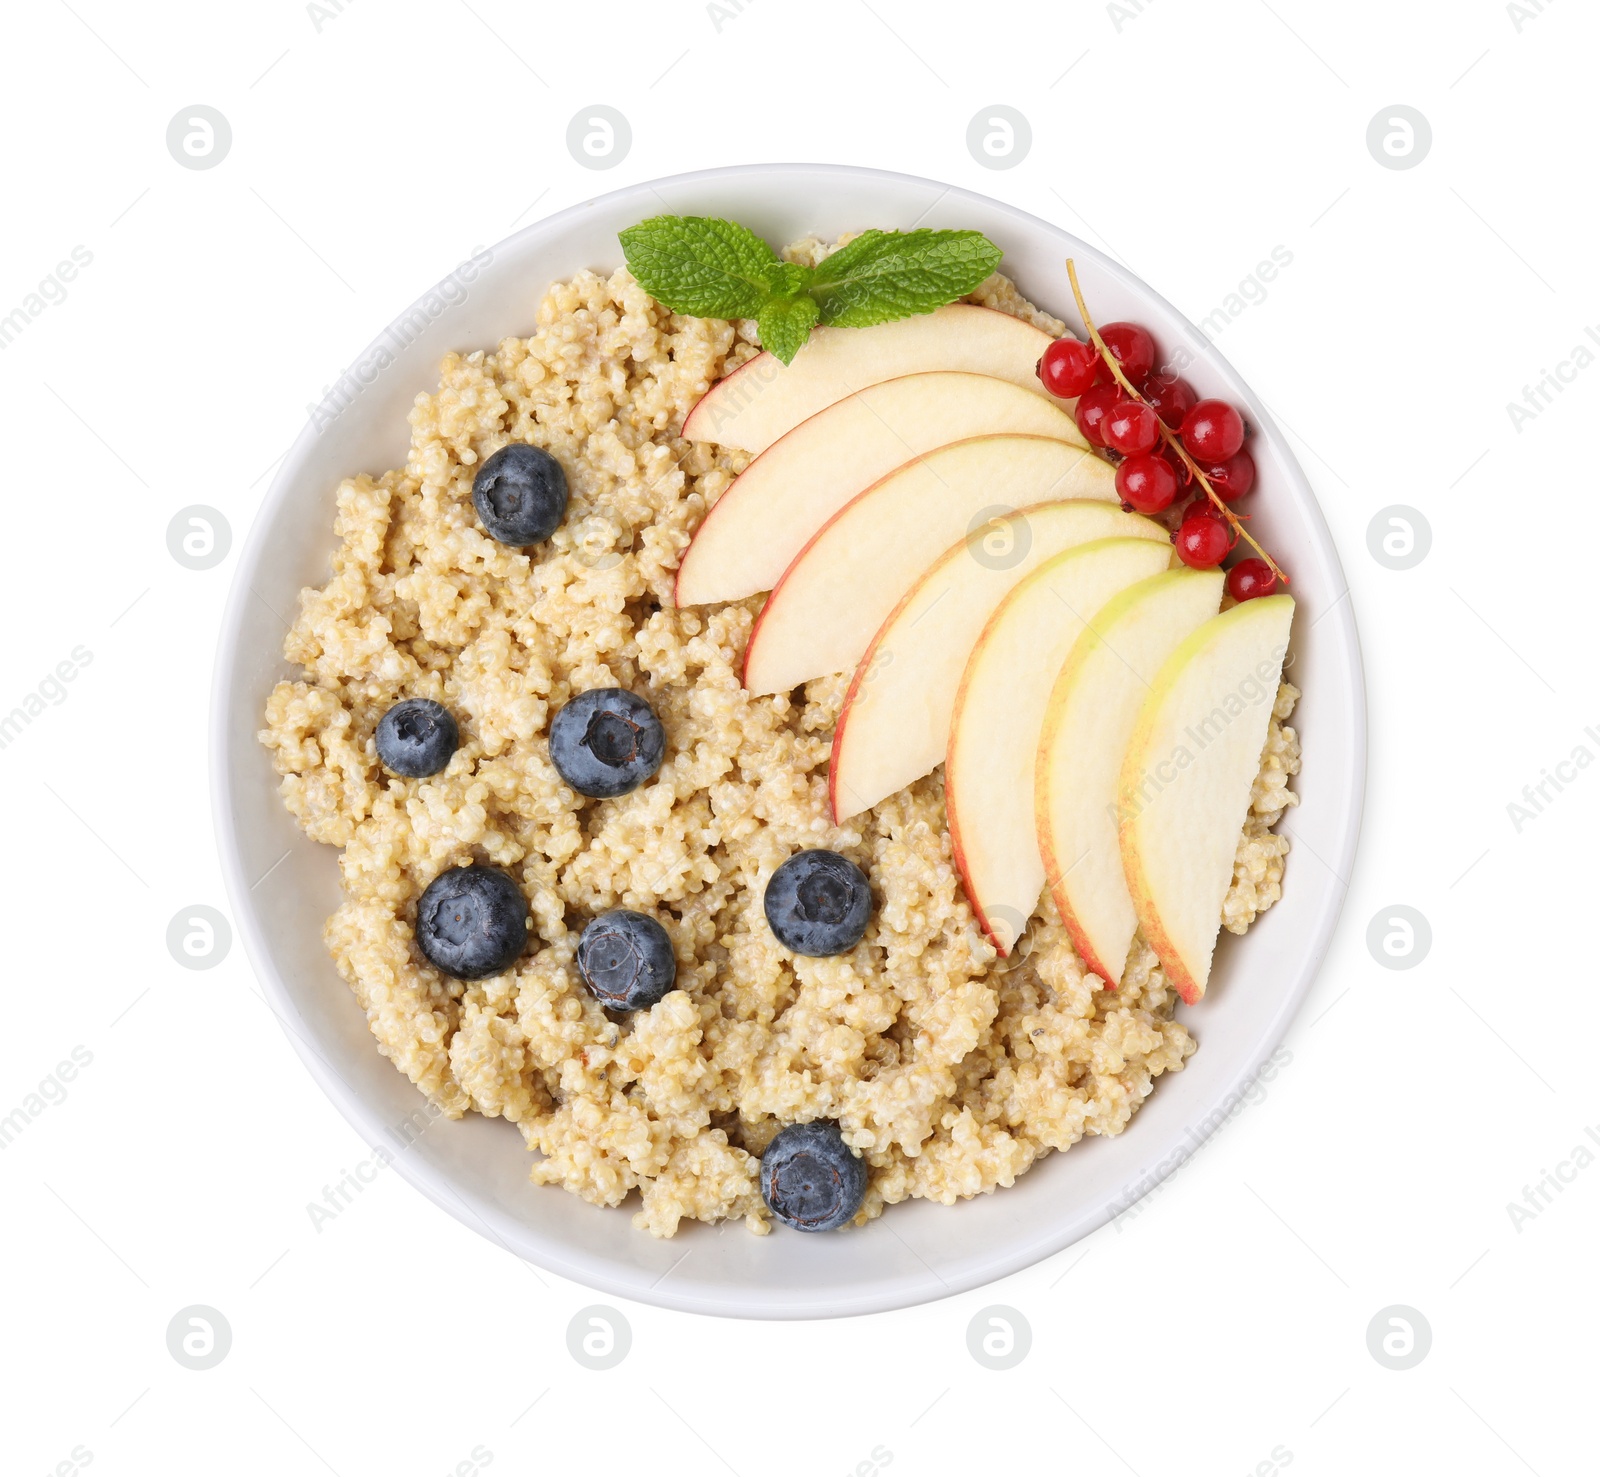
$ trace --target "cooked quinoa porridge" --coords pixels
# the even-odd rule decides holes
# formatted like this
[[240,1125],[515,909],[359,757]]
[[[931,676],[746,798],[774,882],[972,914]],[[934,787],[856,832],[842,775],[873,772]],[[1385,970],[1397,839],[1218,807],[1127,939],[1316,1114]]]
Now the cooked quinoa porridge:
[[[1047,888],[1017,950],[1002,960],[976,925],[952,859],[941,768],[835,828],[826,794],[830,743],[850,674],[814,680],[797,693],[756,698],[740,682],[745,646],[765,596],[714,607],[673,608],[673,578],[691,535],[751,454],[679,438],[685,416],[712,383],[759,352],[755,323],[673,315],[620,269],[606,278],[586,271],[546,292],[533,335],[443,360],[438,390],[416,397],[406,465],[339,486],[331,579],[304,596],[284,652],[302,673],[272,690],[264,731],[289,809],[312,839],[340,848],[344,901],[325,926],[328,951],[363,1008],[379,1048],[445,1115],[505,1116],[534,1150],[531,1177],[610,1207],[639,1192],[636,1226],[671,1237],[683,1219],[741,1218],[758,1234],[771,1224],[758,1184],[759,1156],[785,1124],[832,1119],[870,1169],[857,1225],[910,1196],[950,1203],[1009,1184],[1045,1153],[1123,1130],[1162,1073],[1180,1070],[1195,1047],[1155,953],[1138,937],[1121,987],[1105,990],[1076,955]],[[531,907],[530,943],[510,969],[474,982],[448,977],[426,961],[413,938],[419,897],[442,870],[478,862],[507,870]],[[654,778],[617,799],[587,799],[565,784],[549,758],[548,723],[572,696],[612,686],[646,697],[666,730],[666,756]],[[807,847],[843,852],[867,875],[874,907],[862,942],[838,957],[804,958],[779,945],[762,911],[765,884],[782,862]],[[1224,927],[1239,934],[1279,897],[1288,842],[1271,829],[1294,799],[1296,688],[1280,684],[1223,911]],[[664,925],[677,961],[675,987],[648,1010],[610,1015],[583,985],[574,958],[586,922],[617,907],[641,911]],[[508,442],[534,443],[560,461],[571,493],[565,520],[547,541],[524,551],[493,541],[475,519],[471,486],[480,463]],[[376,758],[375,727],[392,704],[432,698],[458,718],[461,742],[443,772],[418,780],[387,773]],[[1059,334],[1065,330],[996,274],[969,297]],[[813,264],[827,249],[807,239],[785,256]]]

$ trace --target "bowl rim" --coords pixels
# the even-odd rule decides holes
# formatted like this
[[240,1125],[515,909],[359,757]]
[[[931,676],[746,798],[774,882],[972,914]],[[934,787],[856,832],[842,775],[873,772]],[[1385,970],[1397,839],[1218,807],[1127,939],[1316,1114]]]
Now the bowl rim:
[[[447,1175],[419,1155],[397,1154],[392,1165],[434,1204],[465,1226],[559,1276],[614,1296],[671,1310],[730,1318],[832,1318],[890,1311],[963,1294],[1025,1269],[1097,1230],[1156,1188],[1228,1119],[1212,1111],[1191,1134],[1190,1153],[1167,1155],[1141,1178],[1136,1196],[1106,1194],[1041,1234],[966,1270],[954,1269],[920,1291],[834,1294],[804,1307],[761,1303],[733,1291],[718,1297],[628,1277],[602,1257],[576,1258],[559,1245],[546,1242],[537,1255],[513,1246],[492,1223],[500,1211],[467,1205]],[[297,1055],[340,1113],[369,1144],[382,1142],[386,1127],[376,1108],[336,1072],[307,1037],[307,1026],[271,957],[236,838],[227,706],[237,667],[245,609],[252,596],[253,576],[308,453],[323,431],[310,417],[281,461],[240,546],[219,630],[211,684],[207,748],[213,828],[233,922],[268,1005]],[[1316,554],[1343,580],[1342,563],[1316,494],[1274,417],[1212,341],[1143,279],[1066,229],[996,197],[917,175],[861,165],[791,162],[728,165],[642,180],[577,202],[516,231],[492,248],[495,257],[533,236],[554,236],[601,205],[666,188],[692,187],[710,181],[819,173],[934,189],[942,199],[970,199],[1015,221],[1019,229],[1067,236],[1076,254],[1172,315],[1203,348],[1198,356],[1254,413],[1255,428],[1282,460],[1304,508]],[[1346,581],[1344,593],[1323,616],[1337,626],[1349,664],[1350,710],[1325,722],[1344,726],[1351,782],[1340,807],[1341,847],[1328,864],[1339,884],[1327,894],[1298,958],[1296,977],[1262,1030],[1257,1049],[1215,1099],[1221,1103],[1251,1080],[1280,1044],[1321,970],[1343,910],[1362,829],[1368,768],[1367,697],[1359,635]],[[369,360],[393,331],[446,286],[446,277],[405,308],[351,363],[352,368]]]

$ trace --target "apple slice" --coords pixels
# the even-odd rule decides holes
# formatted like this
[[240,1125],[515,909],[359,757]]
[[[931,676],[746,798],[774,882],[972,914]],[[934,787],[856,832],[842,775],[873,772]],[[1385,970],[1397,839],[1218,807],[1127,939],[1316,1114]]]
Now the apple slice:
[[1074,420],[1061,405],[1006,380],[968,372],[934,371],[891,379],[847,396],[805,420],[762,452],[719,498],[697,530],[683,558],[676,580],[675,601],[678,606],[736,600],[772,588],[812,535],[845,503],[912,457],[956,441],[985,434],[1012,433],[1040,435],[1086,447]]
[[1178,569],[1142,581],[1111,598],[1076,641],[1050,693],[1035,766],[1035,813],[1039,851],[1057,906],[1074,945],[1088,967],[1112,988],[1120,982],[1138,922],[1123,870],[1116,807],[1120,770],[1143,702],[1159,669],[1179,643],[1217,614],[1225,580],[1220,570]]
[[[910,589],[879,630],[857,666],[835,730],[830,767],[830,799],[836,823],[865,810],[935,768],[945,757],[956,694],[969,654],[995,608],[1012,588],[1053,555],[1106,533],[1102,519],[1084,517],[1080,502],[1055,502],[1024,508],[995,526],[999,544],[1021,556],[1002,560],[975,558],[965,539],[946,550]],[[1130,518],[1117,532],[1167,545],[1167,531],[1154,521]]]
[[1170,545],[1145,538],[1111,538],[1077,546],[1046,561],[1006,595],[982,630],[966,664],[954,703],[945,772],[948,819],[956,865],[981,926],[1002,956],[1008,955],[1037,905],[1046,880],[1034,823],[1034,765],[1043,720],[1054,679],[1085,625],[1116,593],[1165,569],[1172,555]]
[[787,367],[767,351],[757,355],[711,387],[690,411],[683,428],[684,438],[761,452],[800,423],[853,392],[888,379],[931,370],[960,370],[1007,380],[1049,400],[1034,370],[1052,336],[1022,320],[991,308],[968,304],[950,304],[931,312],[863,328],[817,327]]
[[1204,996],[1242,824],[1246,817],[1289,639],[1295,601],[1286,594],[1249,600],[1207,622],[1178,645],[1156,675],[1137,718],[1119,777],[1117,801],[1122,862],[1141,928],[1181,997],[1191,1005]]
[[1140,515],[1124,513],[1115,501],[1114,472],[1107,462],[1073,445],[1044,437],[1007,435],[974,438],[943,447],[908,462],[853,499],[814,535],[774,588],[752,631],[744,667],[745,687],[754,694],[785,692],[813,678],[854,668],[877,630],[920,574],[953,543],[972,535],[977,556],[994,559],[976,541],[991,520],[1037,502],[1080,498],[1092,500],[1084,517],[1101,520],[1086,537],[1113,536]]

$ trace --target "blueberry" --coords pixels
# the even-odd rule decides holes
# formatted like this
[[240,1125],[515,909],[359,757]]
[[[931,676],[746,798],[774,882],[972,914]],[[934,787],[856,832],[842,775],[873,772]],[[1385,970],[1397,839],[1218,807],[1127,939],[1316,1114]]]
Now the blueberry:
[[630,792],[658,771],[664,754],[665,737],[662,725],[646,701],[619,687],[584,691],[564,705],[551,724],[549,739],[550,759],[565,782],[580,793],[593,798],[612,798]]
[[479,864],[452,868],[436,876],[425,890],[417,908],[416,939],[426,959],[445,974],[463,980],[476,980],[503,972],[516,960],[528,943],[529,909],[521,890],[506,872]]
[[762,1197],[773,1215],[785,1224],[805,1232],[834,1230],[848,1223],[859,1210],[867,1188],[868,1172],[866,1162],[855,1156],[844,1142],[838,1126],[834,1122],[819,1121],[783,1127],[761,1157],[759,1178]]
[[544,541],[560,526],[568,505],[567,479],[559,462],[543,449],[523,443],[510,443],[489,457],[480,467],[474,479],[472,499],[480,521],[491,537],[504,544],[521,547]]
[[612,910],[593,919],[583,930],[576,955],[578,968],[591,994],[604,1006],[621,1012],[651,1008],[674,987],[677,964],[670,938],[660,923],[646,914],[627,910]]
[[446,708],[431,699],[409,699],[391,706],[378,722],[375,739],[379,761],[391,772],[402,777],[417,778],[430,776],[444,769],[459,745],[459,732],[455,719]]
[[863,937],[873,904],[865,875],[848,858],[830,850],[812,849],[793,855],[774,872],[764,892],[764,909],[771,931],[782,945],[796,953],[814,958],[848,953]]

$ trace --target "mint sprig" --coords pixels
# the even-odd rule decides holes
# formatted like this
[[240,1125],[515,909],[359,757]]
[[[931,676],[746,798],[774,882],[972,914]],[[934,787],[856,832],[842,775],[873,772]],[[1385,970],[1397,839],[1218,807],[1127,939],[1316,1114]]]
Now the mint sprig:
[[931,311],[971,292],[997,268],[1003,252],[979,232],[921,229],[905,233],[868,230],[813,268],[781,260],[765,241],[738,223],[712,218],[660,215],[619,233],[628,268],[646,291],[673,312],[703,316],[756,319],[763,346],[788,365],[817,323],[858,328]]

